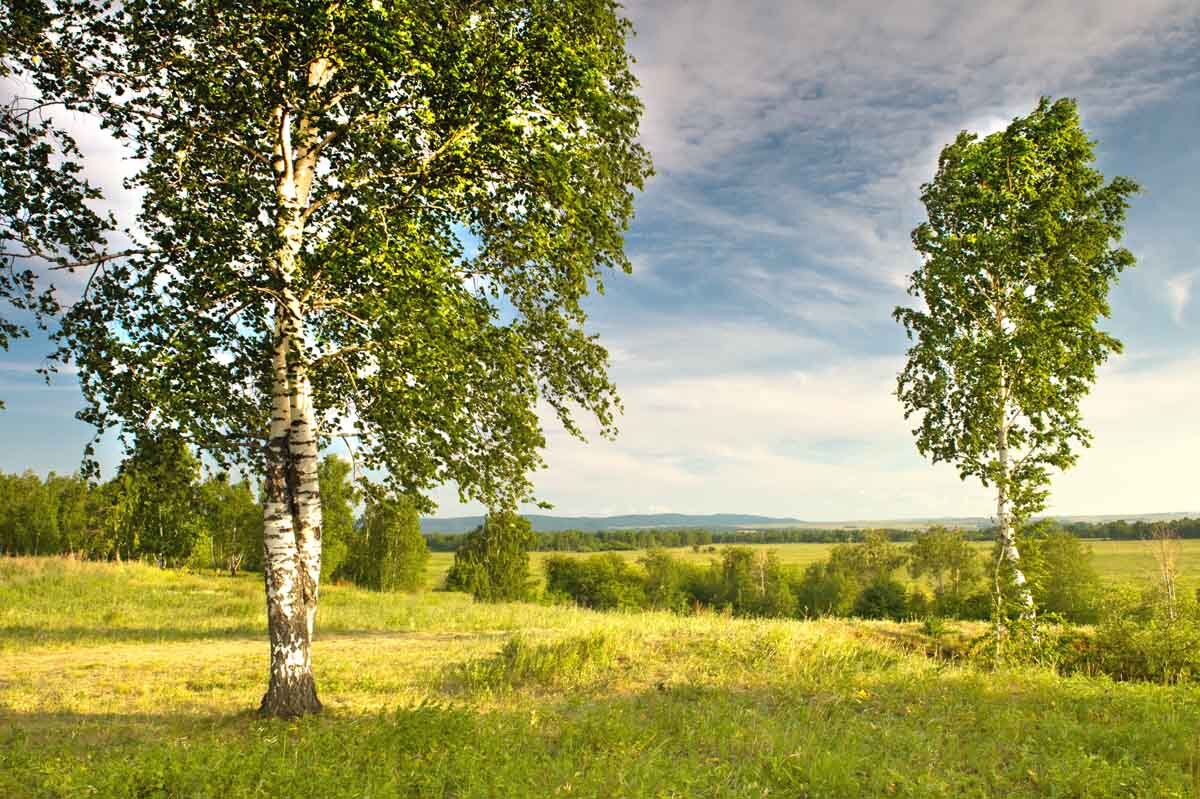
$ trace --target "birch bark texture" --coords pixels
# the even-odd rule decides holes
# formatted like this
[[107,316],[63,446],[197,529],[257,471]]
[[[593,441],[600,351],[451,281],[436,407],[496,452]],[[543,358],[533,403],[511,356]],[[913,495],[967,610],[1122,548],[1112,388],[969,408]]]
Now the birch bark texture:
[[919,452],[934,462],[954,463],[962,479],[974,478],[995,489],[999,568],[1007,610],[1031,616],[1034,598],[1020,564],[1017,530],[1031,515],[1045,508],[1051,471],[1069,469],[1092,438],[1081,417],[1080,402],[1094,383],[1098,369],[1122,344],[1098,326],[1110,313],[1108,293],[1122,271],[1135,265],[1134,255],[1120,245],[1129,198],[1139,187],[1122,176],[1108,182],[1094,166],[1094,144],[1083,130],[1074,100],[1043,98],[1029,116],[1015,119],[1005,130],[983,138],[965,131],[942,150],[934,179],[921,188],[927,218],[911,234],[922,263],[909,277],[908,293],[923,306],[897,308],[893,316],[903,327],[911,344],[896,387],[906,418],[917,420],[913,431]]
[[631,271],[623,246],[636,192],[651,173],[649,156],[636,140],[642,110],[625,45],[630,26],[611,0],[509,1],[322,0],[256,3],[61,0],[47,21],[50,50],[32,74],[43,98],[94,116],[141,164],[130,182],[142,207],[129,247],[96,260],[86,296],[62,316],[58,358],[76,363],[86,403],[80,417],[104,431],[169,430],[226,467],[263,476],[265,576],[271,667],[262,713],[294,717],[320,709],[311,658],[321,567],[320,451],[334,436],[350,441],[357,462],[428,512],[430,489],[454,482],[461,496],[500,509],[534,498],[530,474],[543,464],[539,406],[552,408],[567,431],[581,436],[578,415],[594,418],[602,435],[613,435],[620,403],[607,372],[608,352],[587,330],[583,302],[610,270]]

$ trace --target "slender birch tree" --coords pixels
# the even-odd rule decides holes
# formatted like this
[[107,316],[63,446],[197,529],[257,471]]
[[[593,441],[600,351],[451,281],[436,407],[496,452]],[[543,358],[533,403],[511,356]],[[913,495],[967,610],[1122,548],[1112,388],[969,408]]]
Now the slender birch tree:
[[45,75],[40,90],[98,118],[143,164],[128,186],[143,196],[134,253],[98,264],[91,295],[64,315],[60,355],[78,363],[86,404],[81,416],[99,429],[172,429],[220,462],[257,469],[264,475],[265,573],[271,657],[263,714],[292,717],[320,710],[310,656],[321,567],[320,447],[334,435],[347,438],[363,466],[385,471],[395,492],[417,496],[448,480],[487,506],[510,507],[531,496],[530,472],[541,465],[540,403],[578,436],[576,413],[590,414],[609,435],[619,402],[607,375],[607,352],[584,328],[583,300],[609,268],[630,269],[622,245],[636,191],[650,172],[648,156],[635,140],[641,111],[625,45],[629,27],[611,0],[438,0],[295,0],[252,3],[63,0],[51,27],[60,56],[75,67],[66,77]]
[[928,218],[911,235],[923,264],[910,275],[908,294],[923,301],[924,308],[897,308],[894,313],[912,343],[897,383],[906,418],[917,416],[916,441],[919,452],[937,462],[955,463],[962,478],[974,477],[995,488],[1001,563],[1010,570],[1022,612],[1033,613],[1033,598],[1019,563],[1016,526],[1045,506],[1051,469],[1067,469],[1078,460],[1077,447],[1090,445],[1091,434],[1084,426],[1079,404],[1095,380],[1097,367],[1122,346],[1097,324],[1109,315],[1108,293],[1121,271],[1134,265],[1134,256],[1120,245],[1129,196],[1138,190],[1134,181],[1119,177],[1107,183],[1094,166],[1094,145],[1081,127],[1075,101],[1042,99],[1034,112],[984,139],[965,131],[941,152],[937,173],[921,192]]

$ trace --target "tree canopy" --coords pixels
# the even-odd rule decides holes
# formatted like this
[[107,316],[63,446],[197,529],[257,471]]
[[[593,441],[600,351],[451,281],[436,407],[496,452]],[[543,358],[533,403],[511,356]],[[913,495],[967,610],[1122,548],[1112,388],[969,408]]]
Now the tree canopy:
[[[635,138],[641,109],[623,45],[628,26],[611,2],[567,2],[310,2],[232,7],[223,3],[65,3],[53,24],[60,50],[87,54],[65,80],[40,72],[42,93],[93,113],[145,163],[130,187],[144,192],[135,256],[107,264],[96,274],[90,300],[73,306],[62,330],[63,356],[78,360],[89,420],[99,427],[169,424],[220,459],[262,466],[270,395],[275,306],[283,302],[300,318],[295,358],[307,367],[321,435],[352,435],[364,467],[380,467],[406,493],[454,480],[468,496],[506,505],[529,496],[528,472],[539,465],[543,439],[534,407],[544,400],[575,433],[572,405],[593,413],[610,432],[618,400],[606,375],[606,351],[584,331],[582,299],[608,266],[628,270],[622,234],[650,162]],[[304,230],[288,270],[275,263],[279,246]],[[279,197],[282,179],[293,178],[296,197]]]
[[[897,383],[906,417],[918,416],[917,449],[935,461],[954,462],[963,478],[976,477],[988,485],[1004,483],[1019,519],[1043,509],[1050,468],[1064,469],[1076,463],[1078,445],[1088,445],[1091,439],[1078,405],[1095,380],[1097,367],[1122,346],[1097,323],[1109,314],[1108,293],[1113,280],[1136,259],[1120,242],[1129,196],[1138,190],[1135,182],[1120,176],[1108,182],[1094,166],[1094,144],[1083,131],[1074,100],[1042,101],[1029,116],[1016,119],[1005,130],[982,138],[965,131],[941,152],[936,177],[921,190],[928,218],[911,235],[923,262],[910,276],[908,294],[923,301],[924,308],[896,308],[895,315],[913,343]],[[1001,431],[1013,456],[1009,472],[1002,456]]]

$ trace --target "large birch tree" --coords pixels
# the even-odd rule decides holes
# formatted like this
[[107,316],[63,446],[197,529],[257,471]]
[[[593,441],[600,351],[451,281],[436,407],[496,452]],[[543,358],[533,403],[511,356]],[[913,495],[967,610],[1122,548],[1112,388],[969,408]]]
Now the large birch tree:
[[490,507],[512,507],[531,496],[530,472],[541,465],[540,405],[578,436],[577,413],[591,415],[607,435],[619,407],[603,347],[584,330],[583,299],[611,268],[629,271],[622,238],[650,163],[636,139],[641,109],[624,44],[630,28],[611,0],[340,0],[281,0],[238,5],[210,0],[59,3],[52,28],[59,55],[74,66],[65,79],[46,73],[41,91],[98,117],[143,165],[127,186],[143,195],[133,254],[99,263],[89,297],[64,315],[61,355],[76,361],[87,404],[81,416],[103,430],[171,429],[224,465],[241,464],[265,475],[265,576],[271,657],[263,714],[291,717],[320,710],[310,656],[321,568],[320,447],[334,435],[347,438],[362,466],[383,471],[396,492],[417,496],[446,481]]
[[1134,256],[1120,245],[1129,196],[1138,190],[1134,181],[1119,177],[1107,182],[1094,165],[1094,144],[1082,129],[1075,101],[1042,99],[1033,113],[984,138],[965,131],[941,151],[936,176],[921,191],[928,218],[911,235],[923,262],[910,276],[908,294],[923,301],[924,308],[897,308],[894,314],[912,343],[897,383],[906,418],[918,417],[914,433],[919,451],[936,462],[955,463],[962,478],[974,477],[995,488],[1000,561],[1011,573],[1018,602],[1031,613],[1034,600],[1019,563],[1016,526],[1045,506],[1051,469],[1069,469],[1092,439],[1081,416],[1080,402],[1095,381],[1097,367],[1122,346],[1098,325],[1109,313],[1108,293],[1121,271],[1134,265]]

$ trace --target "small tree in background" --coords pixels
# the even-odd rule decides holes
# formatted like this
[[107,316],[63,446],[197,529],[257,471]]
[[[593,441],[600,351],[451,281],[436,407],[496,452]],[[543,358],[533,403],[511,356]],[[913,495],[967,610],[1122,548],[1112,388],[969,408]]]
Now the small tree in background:
[[796,600],[786,575],[774,552],[756,551],[748,547],[736,546],[724,550],[720,564],[721,600],[737,616],[791,616],[796,610]]
[[978,583],[982,575],[980,554],[969,544],[961,530],[951,530],[941,526],[935,526],[916,534],[908,552],[908,571],[915,580],[929,575],[934,584],[937,612],[956,615],[971,588]]
[[855,579],[830,562],[820,561],[809,564],[793,590],[797,600],[799,614],[805,617],[815,617],[847,615],[851,610],[858,587]]
[[1118,177],[1107,183],[1094,167],[1094,146],[1082,128],[1074,100],[1042,100],[1033,113],[982,139],[965,131],[941,152],[937,173],[921,194],[929,218],[913,231],[913,241],[924,262],[910,276],[908,294],[923,301],[924,308],[897,308],[894,313],[912,342],[896,388],[907,418],[917,416],[916,438],[919,451],[934,461],[955,463],[963,480],[971,476],[996,489],[1000,547],[997,565],[997,608],[1001,607],[1002,572],[1011,575],[1014,595],[1024,615],[1032,616],[1034,599],[1019,563],[1015,526],[1045,506],[1050,469],[1066,469],[1077,461],[1076,447],[1091,443],[1078,406],[1095,379],[1097,367],[1122,346],[1096,324],[1109,315],[1108,292],[1122,270],[1134,266],[1134,256],[1119,245],[1129,198],[1138,188],[1132,180]]
[[77,474],[71,475],[58,475],[52,472],[46,478],[46,488],[56,509],[59,540],[59,553],[65,553],[73,557],[78,554],[86,554],[90,542],[91,506],[90,498],[91,489],[87,481]]
[[137,437],[132,453],[121,462],[117,476],[126,510],[120,545],[125,557],[148,556],[163,566],[188,558],[203,528],[203,513],[199,492],[200,462],[181,438],[169,432],[161,433],[144,432]]
[[490,512],[482,524],[466,536],[462,544],[455,552],[454,562],[446,578],[445,588],[470,593],[478,600],[494,602],[524,600],[531,596],[533,587],[529,572],[529,553],[536,540],[528,520],[511,511]]
[[374,590],[385,591],[414,591],[423,587],[425,580],[425,569],[429,559],[429,552],[425,541],[420,533],[418,509],[412,499],[404,495],[374,496],[368,501],[363,519],[361,542],[365,545],[351,555],[357,583]]
[[899,619],[904,617],[908,610],[908,598],[903,584],[891,577],[883,577],[875,580],[865,587],[855,600],[852,610],[852,615],[862,618],[873,619]]
[[0,517],[0,553],[14,555],[37,555],[55,553],[58,548],[58,522],[56,509],[52,502],[52,496],[43,481],[32,471],[28,470],[22,474],[4,475],[0,482],[0,505],[5,511]]
[[193,561],[197,563],[208,562],[215,571],[223,569],[235,577],[242,568],[258,569],[262,564],[262,510],[248,481],[231,482],[228,473],[221,472],[204,482],[199,488],[199,494],[208,551],[193,551]]
[[907,558],[905,551],[890,540],[886,532],[882,530],[866,530],[862,541],[857,543],[839,544],[833,548],[830,558],[830,564],[832,568],[852,578],[860,584],[867,584],[892,578],[895,571],[904,565]]
[[[689,565],[682,562],[671,556],[665,549],[655,547],[638,560],[646,573],[645,593],[648,604],[653,608],[673,611],[679,613],[687,610],[689,597],[684,588],[690,572]],[[697,551],[700,545],[693,545]]]
[[360,501],[360,492],[352,481],[352,465],[336,455],[327,455],[321,462],[318,468],[319,487],[322,504],[322,553],[323,569],[327,574],[338,577],[350,554],[351,545],[357,535],[355,528],[354,508]]
[[1176,617],[1176,582],[1178,574],[1178,563],[1182,553],[1182,546],[1178,530],[1170,524],[1157,523],[1152,526],[1148,543],[1156,565],[1158,582],[1169,620],[1174,621]]

